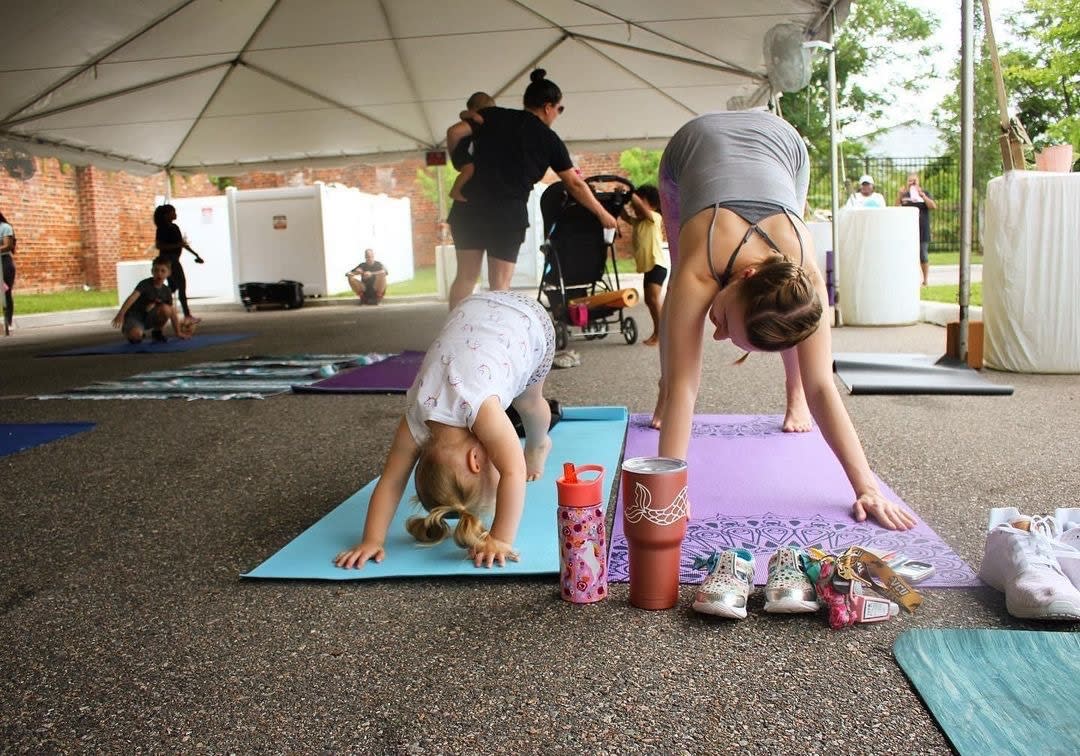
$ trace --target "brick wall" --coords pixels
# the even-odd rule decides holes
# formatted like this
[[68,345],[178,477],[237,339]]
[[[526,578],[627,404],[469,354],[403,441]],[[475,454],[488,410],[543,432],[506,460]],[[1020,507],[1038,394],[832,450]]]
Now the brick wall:
[[[156,197],[165,195],[166,175],[137,176],[90,167],[75,168],[53,159],[34,159],[35,171],[30,178],[15,178],[0,167],[0,208],[14,228],[19,241],[16,261],[18,268],[17,290],[27,293],[81,288],[84,284],[96,288],[115,288],[115,262],[145,257],[154,240],[152,213]],[[234,182],[239,189],[270,188],[310,184],[319,181],[337,183],[375,194],[384,193],[393,197],[409,197],[412,211],[414,256],[417,267],[434,265],[434,254],[441,237],[437,205],[425,195],[415,177],[425,165],[421,158],[377,165],[359,164],[333,169],[310,169],[279,172],[254,172],[235,177]],[[220,189],[204,175],[173,177],[172,197],[219,195]],[[596,154],[584,153],[573,156],[583,174],[620,173],[617,153]],[[628,234],[625,225],[617,249],[622,256],[628,254]]]

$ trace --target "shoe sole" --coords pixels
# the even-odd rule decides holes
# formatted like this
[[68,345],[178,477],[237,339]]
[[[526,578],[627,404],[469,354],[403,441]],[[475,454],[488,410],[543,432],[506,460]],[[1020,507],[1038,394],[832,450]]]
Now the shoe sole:
[[739,608],[733,607],[723,604],[700,602],[695,601],[691,606],[695,611],[713,616],[736,619],[743,619],[747,616],[746,607]]
[[764,609],[765,612],[770,613],[791,614],[796,613],[809,613],[818,611],[821,607],[817,601],[808,601],[791,598],[784,598],[771,602],[766,602]]
[[1041,607],[1013,607],[1006,600],[1006,607],[1009,614],[1017,618],[1025,619],[1075,621],[1080,620],[1080,605],[1067,601],[1055,601]]

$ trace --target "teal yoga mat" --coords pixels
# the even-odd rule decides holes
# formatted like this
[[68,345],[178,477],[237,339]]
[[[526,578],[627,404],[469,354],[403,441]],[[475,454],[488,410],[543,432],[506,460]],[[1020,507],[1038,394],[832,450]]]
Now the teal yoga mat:
[[331,562],[337,554],[355,544],[361,536],[368,503],[375,486],[374,480],[329,513],[244,577],[255,578],[346,580],[415,576],[460,575],[478,576],[557,573],[559,569],[559,550],[556,526],[556,479],[561,476],[563,463],[569,461],[577,465],[600,464],[605,468],[603,507],[607,506],[608,495],[617,478],[628,418],[627,410],[621,406],[564,408],[563,420],[551,431],[553,447],[542,479],[527,484],[525,508],[515,544],[521,556],[520,562],[508,562],[504,568],[477,568],[465,559],[465,552],[450,539],[434,547],[419,546],[405,530],[404,521],[418,510],[411,502],[416,493],[411,481],[391,525],[386,542],[386,557],[382,563],[370,562],[359,570],[343,570]]
[[1080,754],[1080,637],[1079,633],[1002,630],[913,630],[902,633],[894,644],[893,655],[959,754],[1038,754],[1042,756]]

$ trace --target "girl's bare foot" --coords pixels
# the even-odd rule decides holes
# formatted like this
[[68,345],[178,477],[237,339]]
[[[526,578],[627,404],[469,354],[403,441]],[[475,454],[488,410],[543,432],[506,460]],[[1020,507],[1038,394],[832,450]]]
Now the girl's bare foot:
[[794,407],[790,406],[786,409],[783,425],[783,432],[808,432],[812,430],[813,426],[813,420],[807,405],[804,402],[799,405]]
[[546,461],[552,445],[552,443],[549,436],[545,435],[543,439],[537,444],[533,446],[526,445],[524,450],[527,472],[527,481],[533,481],[542,477]]
[[653,335],[646,339],[642,341],[642,344],[646,346],[653,346],[657,345],[659,340],[657,335],[653,333]]

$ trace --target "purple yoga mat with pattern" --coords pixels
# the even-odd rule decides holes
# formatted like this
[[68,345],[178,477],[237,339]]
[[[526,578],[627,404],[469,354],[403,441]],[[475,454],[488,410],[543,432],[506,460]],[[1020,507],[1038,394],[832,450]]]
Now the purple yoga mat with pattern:
[[[722,416],[695,416],[688,455],[688,482],[691,517],[682,549],[680,581],[685,584],[701,583],[707,573],[693,568],[694,558],[730,548],[747,548],[755,554],[756,584],[766,583],[768,558],[777,548],[788,545],[816,546],[835,554],[853,545],[905,553],[909,558],[933,564],[935,573],[915,587],[965,587],[981,585],[971,567],[952,551],[930,527],[916,517],[917,527],[907,531],[889,531],[869,521],[858,523],[852,517],[853,492],[843,470],[817,428],[808,433],[783,433],[781,416]],[[623,459],[656,455],[659,432],[648,427],[648,415],[631,416]],[[628,582],[628,546],[622,526],[623,493],[620,489],[611,541],[609,581]],[[882,493],[896,503],[905,504],[889,487],[879,480]]]
[[406,393],[415,379],[426,353],[417,351],[404,351],[393,356],[375,363],[345,370],[331,377],[309,385],[297,385],[292,387],[295,393]]

